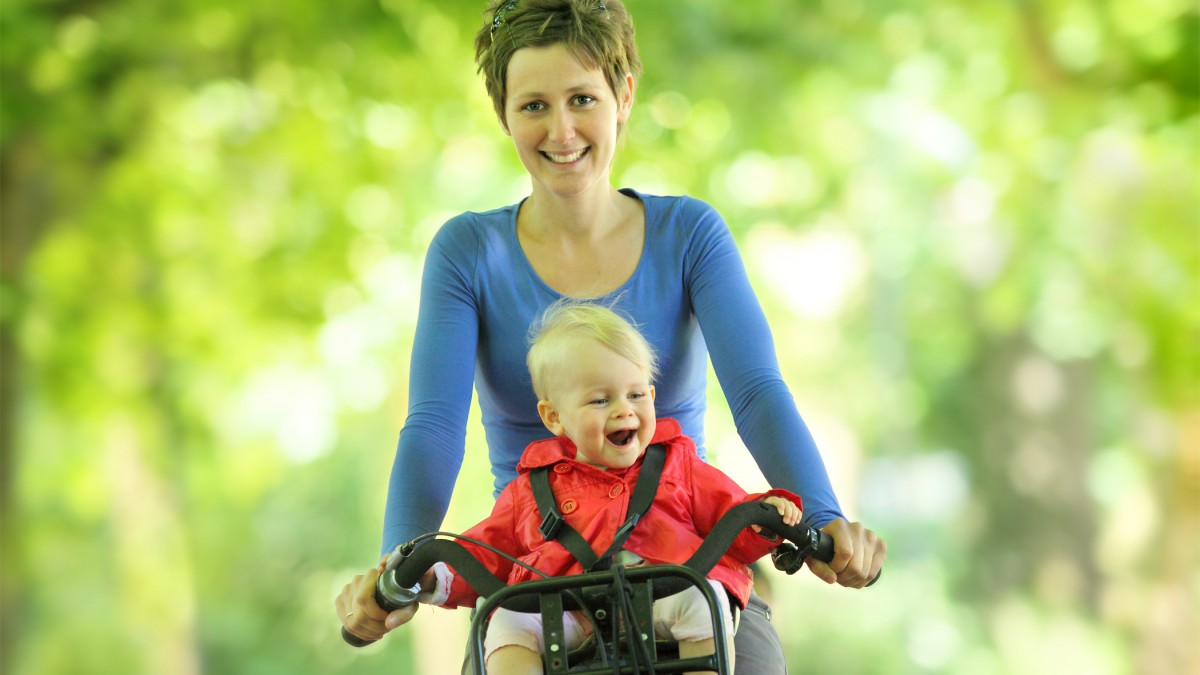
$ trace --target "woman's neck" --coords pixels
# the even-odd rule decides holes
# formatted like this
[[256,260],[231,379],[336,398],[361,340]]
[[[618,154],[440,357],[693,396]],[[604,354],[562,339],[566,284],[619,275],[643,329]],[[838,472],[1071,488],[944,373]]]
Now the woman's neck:
[[584,241],[602,239],[627,220],[629,205],[625,202],[629,199],[606,183],[602,188],[568,198],[564,198],[535,191],[524,203],[519,214],[520,228],[528,235],[541,240],[547,239]]
[[560,294],[577,298],[601,297],[614,291],[631,278],[641,258],[645,236],[643,207],[639,200],[616,191],[607,185],[608,193],[586,198],[548,199],[536,192],[522,204],[517,219],[517,237],[522,250],[534,271],[545,284]]

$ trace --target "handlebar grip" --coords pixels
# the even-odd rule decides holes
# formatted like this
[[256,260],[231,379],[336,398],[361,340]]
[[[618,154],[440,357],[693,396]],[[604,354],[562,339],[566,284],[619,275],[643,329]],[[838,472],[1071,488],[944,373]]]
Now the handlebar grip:
[[374,640],[365,640],[351,633],[344,627],[341,629],[341,634],[344,641],[351,646],[359,648],[372,644],[376,641]]

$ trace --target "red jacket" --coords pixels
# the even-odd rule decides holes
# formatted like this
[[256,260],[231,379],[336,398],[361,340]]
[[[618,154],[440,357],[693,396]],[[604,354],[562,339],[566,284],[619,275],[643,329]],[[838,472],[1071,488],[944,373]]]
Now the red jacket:
[[[583,573],[582,567],[560,543],[546,541],[538,530],[541,520],[530,483],[530,471],[535,467],[551,465],[550,483],[565,520],[590,543],[598,556],[607,549],[624,519],[643,460],[624,470],[602,470],[575,460],[576,448],[568,438],[558,437],[529,444],[517,466],[518,476],[500,494],[490,516],[463,534],[484,541],[553,577]],[[699,547],[704,537],[724,513],[737,504],[772,495],[782,496],[801,506],[801,498],[782,489],[748,496],[730,477],[699,459],[691,439],[683,435],[675,419],[659,418],[652,442],[666,445],[665,462],[655,499],[623,547],[651,563],[684,563]],[[728,552],[707,575],[721,583],[744,608],[752,585],[752,574],[746,565],[771,551],[777,544],[747,529],[736,539]],[[487,550],[461,541],[497,577],[511,584],[540,577]],[[478,595],[456,574],[445,606],[474,606]]]

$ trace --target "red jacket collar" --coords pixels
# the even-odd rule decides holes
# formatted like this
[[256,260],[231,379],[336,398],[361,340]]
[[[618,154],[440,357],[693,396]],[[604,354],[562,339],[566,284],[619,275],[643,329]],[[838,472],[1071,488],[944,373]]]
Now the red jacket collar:
[[[537,441],[530,444],[524,452],[517,466],[518,473],[524,473],[540,466],[551,465],[563,460],[575,460],[577,449],[571,440],[564,436],[560,436]],[[682,431],[677,421],[672,418],[658,418],[656,422],[656,428],[651,440],[651,444],[668,442],[682,436]]]

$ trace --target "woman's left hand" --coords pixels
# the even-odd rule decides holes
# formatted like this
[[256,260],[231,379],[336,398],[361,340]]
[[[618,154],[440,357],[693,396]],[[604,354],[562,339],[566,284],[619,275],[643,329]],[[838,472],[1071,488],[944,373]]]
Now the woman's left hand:
[[851,523],[839,517],[827,524],[821,531],[834,538],[834,557],[828,564],[812,558],[807,559],[807,566],[815,576],[830,584],[836,583],[843,586],[853,588],[862,588],[878,576],[886,557],[886,544],[876,533],[857,522]]

